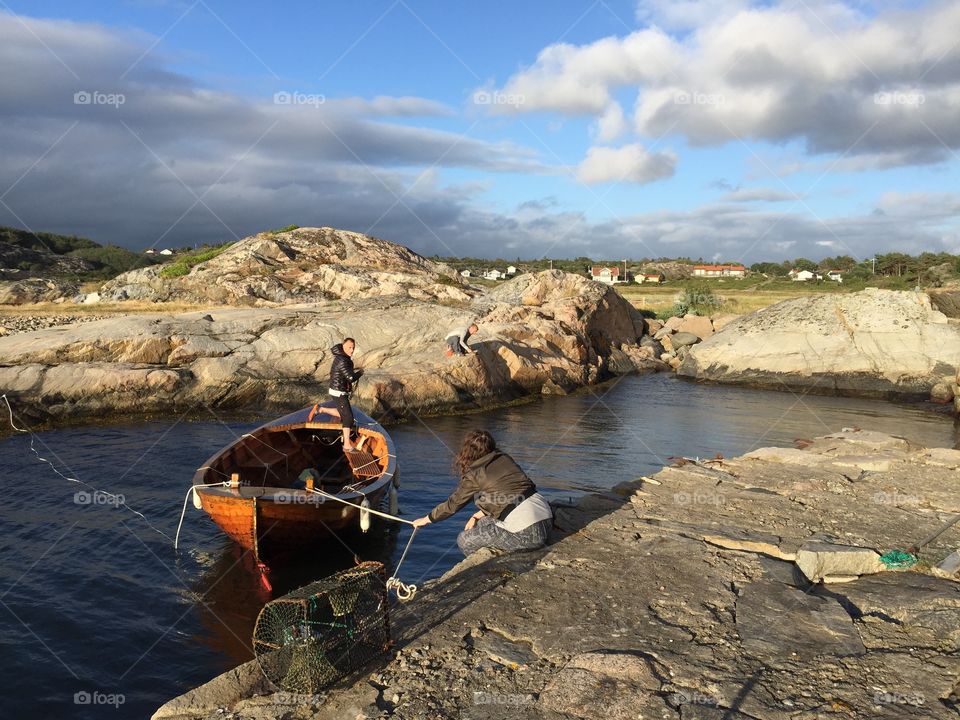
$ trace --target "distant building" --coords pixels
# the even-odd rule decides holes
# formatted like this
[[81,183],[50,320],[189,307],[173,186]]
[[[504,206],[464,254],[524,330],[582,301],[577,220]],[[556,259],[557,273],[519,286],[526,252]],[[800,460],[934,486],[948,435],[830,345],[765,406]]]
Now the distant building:
[[621,278],[621,268],[617,266],[611,267],[592,266],[591,271],[591,278],[595,281],[610,285],[614,285],[625,281]]
[[151,255],[156,253],[155,252],[152,248],[151,248],[146,250],[145,249],[145,254]]
[[835,269],[827,272],[826,276],[829,280],[841,283],[843,282],[843,275],[845,271]]
[[488,280],[502,280],[507,276],[503,272],[495,269],[491,269],[484,272],[483,277]]
[[665,281],[665,275],[662,273],[645,273],[637,276],[637,281],[641,283],[647,283],[660,284]]
[[166,248],[158,252],[160,255],[169,256],[173,255],[174,254],[173,250],[169,249],[170,248]]
[[462,277],[464,277],[468,278],[472,276],[472,272],[468,269],[466,269],[459,272]]
[[742,265],[694,265],[693,275],[696,277],[719,278],[724,277],[745,277],[747,273],[746,267]]
[[813,280],[818,280],[822,277],[817,273],[807,270],[791,269],[788,274],[793,281],[803,282]]
[[518,270],[515,266],[511,265],[509,265],[506,270],[506,274],[508,275],[512,275],[516,274]]

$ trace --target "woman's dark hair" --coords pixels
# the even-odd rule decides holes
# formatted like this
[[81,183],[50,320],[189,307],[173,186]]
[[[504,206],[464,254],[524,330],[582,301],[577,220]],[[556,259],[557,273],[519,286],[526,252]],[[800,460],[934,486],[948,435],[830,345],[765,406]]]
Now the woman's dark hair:
[[465,473],[471,464],[480,458],[496,450],[496,443],[490,433],[484,430],[472,430],[465,435],[461,448],[453,463],[454,470],[461,475]]
[[351,337],[347,337],[342,341],[341,345],[348,343],[352,343],[356,346],[356,341]]

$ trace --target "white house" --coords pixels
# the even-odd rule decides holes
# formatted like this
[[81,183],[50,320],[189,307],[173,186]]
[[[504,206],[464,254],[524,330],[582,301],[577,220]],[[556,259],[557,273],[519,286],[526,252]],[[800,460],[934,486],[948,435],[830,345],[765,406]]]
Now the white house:
[[506,277],[505,273],[495,269],[491,269],[483,273],[483,277],[488,280],[501,280]]
[[660,284],[665,281],[665,275],[662,273],[644,273],[636,277],[638,283],[647,283]]
[[802,270],[792,269],[789,273],[789,275],[793,281],[803,282],[807,281],[820,279],[820,275],[814,272],[807,270]]
[[741,265],[694,265],[693,276],[698,277],[745,277],[747,270],[745,266]]
[[841,283],[843,282],[843,277],[844,271],[835,269],[827,272],[826,276],[829,280]]
[[468,278],[472,276],[472,272],[468,269],[463,269],[465,270],[460,271],[460,276]]
[[155,251],[151,248],[146,250],[145,249],[145,254],[150,255],[155,254]]
[[160,255],[169,256],[174,254],[174,253],[171,249],[167,248],[166,248],[158,252]]
[[606,284],[611,285],[623,282],[621,275],[621,268],[617,266],[609,267],[593,266],[591,269],[591,278],[596,281]]
[[506,270],[506,274],[509,275],[514,275],[517,273],[517,269],[514,265],[509,265]]

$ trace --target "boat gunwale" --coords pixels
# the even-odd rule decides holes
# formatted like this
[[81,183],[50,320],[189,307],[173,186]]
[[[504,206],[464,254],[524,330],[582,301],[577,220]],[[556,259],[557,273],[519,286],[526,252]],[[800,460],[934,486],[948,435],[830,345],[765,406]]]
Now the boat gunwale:
[[[259,500],[281,504],[303,504],[299,500],[295,503],[276,503],[276,496],[285,497],[324,498],[323,493],[311,493],[299,488],[268,486],[243,486],[265,491],[274,490],[283,492],[269,494],[265,492],[245,497],[235,488],[225,487],[222,483],[208,484],[205,477],[226,454],[249,439],[264,433],[302,429],[340,430],[341,426],[335,423],[307,422],[306,418],[312,406],[308,406],[284,416],[265,423],[242,435],[210,457],[193,475],[193,484],[198,494],[234,498],[241,501]],[[358,489],[345,492],[332,492],[324,494],[346,500],[362,498],[381,491],[392,481],[396,471],[397,459],[393,439],[380,424],[361,411],[353,409],[359,431],[366,429],[379,435],[385,442],[387,454],[386,468],[376,479]],[[323,407],[333,407],[336,401],[329,401],[319,405]],[[319,502],[309,504],[324,504]]]

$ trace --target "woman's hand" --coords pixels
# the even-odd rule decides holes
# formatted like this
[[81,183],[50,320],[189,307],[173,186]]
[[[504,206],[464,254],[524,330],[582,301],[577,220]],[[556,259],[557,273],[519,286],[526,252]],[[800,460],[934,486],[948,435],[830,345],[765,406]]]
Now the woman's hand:
[[470,517],[465,525],[465,530],[470,530],[476,525],[477,521],[486,515],[481,511],[479,511]]
[[412,523],[414,528],[420,528],[426,526],[432,522],[428,516],[426,516],[419,518],[415,519]]

